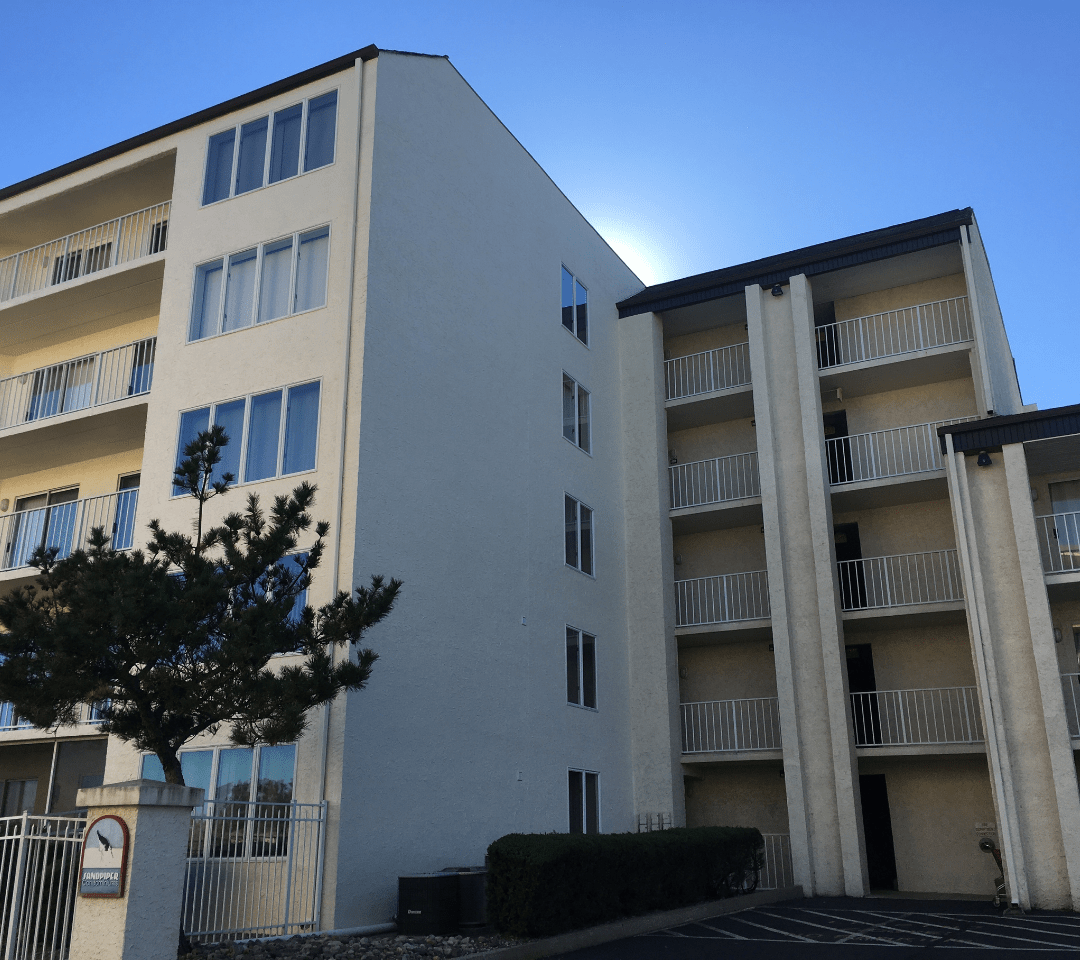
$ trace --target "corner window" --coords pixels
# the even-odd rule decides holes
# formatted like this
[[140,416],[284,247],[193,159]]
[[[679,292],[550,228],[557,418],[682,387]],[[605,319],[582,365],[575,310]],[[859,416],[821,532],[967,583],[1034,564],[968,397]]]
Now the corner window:
[[586,452],[590,452],[591,437],[590,430],[590,393],[564,372],[562,381],[563,415],[563,437]]
[[569,495],[564,496],[565,537],[565,560],[566,564],[590,576],[594,574],[593,565],[593,510]]
[[571,704],[595,709],[597,704],[596,693],[596,674],[595,637],[567,625],[566,632],[567,701]]
[[588,344],[588,320],[587,289],[563,266],[562,271],[562,324],[583,343]]
[[196,270],[188,342],[199,340],[325,306],[327,289],[329,226],[324,226],[276,240],[197,266]]
[[302,144],[304,173],[333,163],[335,153],[337,91],[328,93],[214,135],[209,137],[202,204],[206,205],[296,176],[300,172]]
[[570,769],[568,773],[569,833],[579,833],[595,834],[600,832],[599,815],[599,776],[597,772]]
[[[214,479],[219,480],[227,473],[232,474],[237,483],[246,483],[313,470],[316,466],[320,391],[320,382],[315,381],[253,395],[183,412],[181,416],[175,461],[178,466],[183,457],[183,448],[211,424],[223,426],[230,441],[221,453],[221,460],[215,469]],[[184,490],[174,483],[172,496],[182,495]]]

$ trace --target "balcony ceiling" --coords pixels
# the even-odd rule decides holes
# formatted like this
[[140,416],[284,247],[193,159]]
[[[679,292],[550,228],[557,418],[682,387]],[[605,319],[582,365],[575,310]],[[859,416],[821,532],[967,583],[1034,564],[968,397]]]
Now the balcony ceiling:
[[1080,434],[1070,435],[1031,441],[1024,444],[1024,448],[1029,472],[1032,476],[1065,472],[1074,472],[1080,475]]

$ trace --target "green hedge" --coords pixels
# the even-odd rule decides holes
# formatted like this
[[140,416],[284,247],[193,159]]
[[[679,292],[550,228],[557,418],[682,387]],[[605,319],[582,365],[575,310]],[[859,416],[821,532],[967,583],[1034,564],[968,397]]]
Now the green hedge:
[[759,830],[751,828],[704,827],[684,828],[641,834],[510,834],[495,841],[488,849],[487,909],[489,921],[501,932],[521,936],[546,936],[630,916],[734,895],[744,889],[747,877],[754,885],[764,843]]

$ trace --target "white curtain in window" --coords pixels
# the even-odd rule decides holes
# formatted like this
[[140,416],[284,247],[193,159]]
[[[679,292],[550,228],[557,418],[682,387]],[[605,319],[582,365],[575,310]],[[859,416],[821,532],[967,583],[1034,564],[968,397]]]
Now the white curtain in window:
[[222,332],[226,332],[251,325],[253,314],[257,257],[257,250],[254,249],[236,254],[229,258],[229,264]]
[[289,313],[293,242],[291,238],[270,243],[264,247],[263,262],[260,284],[260,303],[258,321],[263,322],[279,318]]
[[316,382],[289,388],[283,466],[283,474],[315,469],[320,385]]
[[216,261],[212,263],[202,265],[197,268],[189,340],[196,340],[216,334],[220,302],[223,273],[223,261]]
[[244,482],[250,482],[275,476],[277,472],[277,460],[282,396],[280,390],[252,398],[249,418],[247,446],[244,475]]
[[298,312],[324,306],[326,301],[326,293],[329,232],[328,227],[317,230],[301,235],[297,268],[295,311]]

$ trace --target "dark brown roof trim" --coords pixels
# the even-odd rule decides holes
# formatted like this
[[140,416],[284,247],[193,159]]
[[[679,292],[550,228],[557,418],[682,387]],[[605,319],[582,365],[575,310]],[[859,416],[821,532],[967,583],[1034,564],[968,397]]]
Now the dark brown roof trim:
[[380,52],[376,45],[368,46],[185,117],[148,131],[7,187],[0,189],[0,201],[4,200],[145,145],[243,108],[260,102],[323,78],[351,68],[357,59],[367,61],[377,58]]
[[620,317],[671,309],[741,293],[746,286],[755,283],[765,286],[788,282],[793,275],[802,274],[809,276],[825,273],[862,263],[885,259],[918,250],[959,241],[959,227],[972,223],[973,217],[971,207],[812,246],[703,274],[652,286],[618,304]]
[[983,420],[938,427],[942,453],[946,452],[945,434],[952,434],[954,448],[957,452],[978,451],[994,448],[1007,444],[1080,434],[1080,404],[1012,415],[995,417]]

